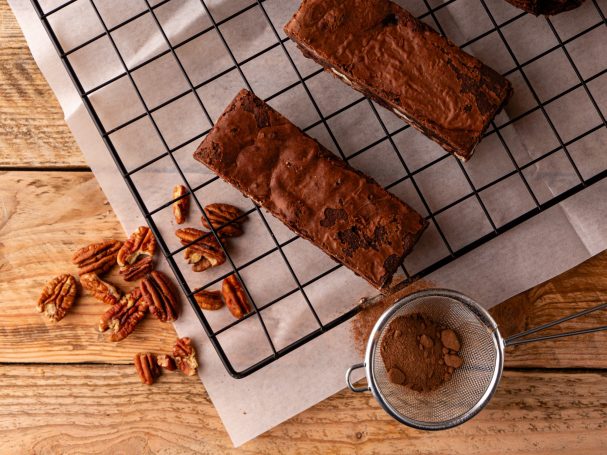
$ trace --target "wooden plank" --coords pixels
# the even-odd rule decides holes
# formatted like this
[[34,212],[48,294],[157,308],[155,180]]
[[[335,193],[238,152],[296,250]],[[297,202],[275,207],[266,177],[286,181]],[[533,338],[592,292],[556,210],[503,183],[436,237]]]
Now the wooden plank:
[[[498,323],[503,336],[509,336],[594,306],[607,301],[607,250],[548,282],[542,283],[528,291],[520,294],[493,308],[491,312]],[[592,334],[511,347],[506,350],[506,366],[518,368],[553,368],[574,367],[607,368],[607,331]],[[538,334],[552,334],[607,325],[607,309],[597,312],[544,331]]]
[[37,166],[65,168],[86,166],[84,159],[71,133],[64,120],[63,113],[55,97],[35,63],[16,20],[6,0],[0,0],[0,44],[2,51],[0,55],[0,168],[11,167]]
[[[507,372],[497,393],[487,409],[470,422],[458,428],[442,432],[421,432],[399,425],[382,411],[369,394],[360,395],[343,391],[297,416],[257,439],[243,446],[241,453],[401,453],[405,447],[407,453],[491,454],[516,453],[534,454],[605,453],[607,442],[605,430],[607,418],[607,374],[603,372],[568,373],[558,372]],[[152,387],[141,385],[132,366],[33,366],[13,365],[0,367],[0,437],[3,453],[206,453],[231,452],[230,442],[204,389],[195,378],[187,378],[178,373],[167,373]]]
[[[80,299],[66,318],[57,324],[51,323],[35,311],[35,303],[41,289],[50,278],[64,272],[76,273],[76,269],[71,263],[71,256],[76,249],[103,238],[125,238],[122,229],[92,174],[81,173],[2,172],[0,176],[0,300],[2,307],[0,314],[0,362],[130,362],[134,353],[144,348],[154,351],[166,351],[172,344],[175,334],[171,324],[163,324],[149,317],[132,336],[117,344],[106,342],[103,336],[96,331],[99,315],[108,307],[87,296]],[[115,273],[108,281],[124,284]]]

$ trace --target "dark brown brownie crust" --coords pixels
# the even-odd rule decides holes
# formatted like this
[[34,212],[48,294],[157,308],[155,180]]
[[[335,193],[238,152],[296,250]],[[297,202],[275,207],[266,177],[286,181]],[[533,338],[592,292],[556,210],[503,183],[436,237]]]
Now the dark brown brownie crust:
[[462,160],[469,159],[490,122],[508,100],[513,90],[509,81],[481,62],[463,51],[396,4],[387,0],[303,0],[299,9],[284,29],[286,33],[308,57],[313,59],[342,80],[395,113]]
[[585,0],[505,0],[508,2],[518,8],[535,15],[553,15],[574,9],[580,6]]
[[390,285],[393,275],[428,223],[423,217],[371,179],[338,158],[249,91],[243,89],[227,108],[214,127],[195,152],[194,157],[286,224],[291,229],[302,237],[309,240],[329,255],[380,289]]

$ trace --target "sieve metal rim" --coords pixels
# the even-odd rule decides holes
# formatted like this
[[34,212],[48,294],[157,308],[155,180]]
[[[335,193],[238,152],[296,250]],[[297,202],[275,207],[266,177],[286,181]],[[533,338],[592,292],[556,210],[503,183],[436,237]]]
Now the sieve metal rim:
[[[383,313],[374,326],[367,344],[364,363],[357,365],[348,371],[347,378],[348,385],[350,386],[349,375],[356,366],[364,367],[368,384],[366,389],[349,388],[354,391],[370,390],[376,400],[385,411],[398,421],[406,425],[417,429],[433,431],[447,429],[460,425],[469,420],[480,412],[490,400],[495,392],[503,371],[504,353],[505,344],[496,323],[487,311],[474,300],[460,292],[447,289],[433,289],[415,292],[399,300]],[[404,306],[416,300],[431,297],[437,297],[450,298],[459,302],[475,313],[478,318],[491,330],[496,350],[496,358],[494,372],[490,385],[483,395],[471,409],[458,416],[443,422],[426,422],[408,418],[393,408],[383,395],[377,384],[372,367],[374,360],[374,355],[381,331],[394,314]]]

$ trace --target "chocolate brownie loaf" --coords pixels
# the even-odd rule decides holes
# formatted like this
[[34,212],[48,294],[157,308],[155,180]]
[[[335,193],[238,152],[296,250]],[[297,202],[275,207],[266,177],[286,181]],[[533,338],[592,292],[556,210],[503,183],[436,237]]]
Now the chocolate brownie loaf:
[[580,6],[585,0],[505,0],[508,2],[518,8],[535,15],[553,15],[574,9]]
[[387,0],[303,0],[299,9],[284,29],[286,33],[304,53],[345,82],[401,117],[462,160],[468,160],[490,122],[508,100],[513,90],[509,81],[481,62],[463,51],[398,5]]
[[255,202],[269,211],[300,236],[309,240],[329,255],[380,289],[390,285],[393,275],[426,226],[424,218],[381,186],[334,155],[249,91],[243,89],[230,104],[194,154],[194,158],[204,164]]

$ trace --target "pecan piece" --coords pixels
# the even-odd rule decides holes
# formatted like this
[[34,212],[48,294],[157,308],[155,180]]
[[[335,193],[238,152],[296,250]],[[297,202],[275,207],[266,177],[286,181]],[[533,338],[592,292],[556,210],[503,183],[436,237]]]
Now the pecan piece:
[[69,274],[63,274],[54,278],[45,285],[37,302],[37,311],[46,315],[52,321],[57,322],[61,320],[67,313],[72,306],[77,296],[77,287],[75,278]]
[[196,374],[196,370],[198,367],[198,363],[196,359],[196,352],[194,348],[191,344],[191,340],[188,336],[183,338],[177,339],[173,349],[173,357],[178,368],[187,376],[192,376]]
[[229,310],[235,318],[240,319],[250,312],[252,311],[250,303],[244,290],[236,275],[234,273],[223,280],[222,286],[222,295]]
[[215,230],[219,230],[218,234],[220,238],[235,237],[242,235],[243,232],[242,227],[243,217],[243,212],[236,207],[228,204],[216,203],[204,206],[204,210],[210,222],[210,224],[204,216],[200,219],[205,228],[211,229],[211,224]]
[[186,196],[187,190],[183,185],[176,185],[173,190],[172,196],[174,200],[183,197],[177,201],[173,203],[173,213],[177,224],[182,224],[186,221],[187,214],[189,207],[189,195]]
[[117,342],[122,340],[132,333],[137,325],[145,316],[148,310],[148,305],[142,297],[141,288],[135,288],[130,292],[123,296],[118,303],[114,305],[101,316],[99,324],[99,330],[103,332],[109,329],[111,330],[110,341]]
[[153,258],[156,248],[156,241],[154,236],[150,229],[146,226],[140,226],[129,238],[122,246],[118,252],[117,257],[117,262],[120,267],[120,273],[126,281],[133,281],[144,276],[152,270],[153,266]]
[[217,310],[223,307],[224,303],[222,299],[222,295],[221,291],[200,291],[194,295],[196,301],[201,309],[208,310]]
[[112,268],[116,262],[118,251],[122,247],[122,242],[115,240],[107,240],[102,242],[92,244],[82,248],[75,252],[71,261],[79,267],[79,275],[87,273],[95,273],[99,275],[104,274]]
[[173,287],[167,276],[158,271],[154,271],[144,279],[143,279],[140,286],[143,297],[149,306],[150,312],[162,322],[173,321],[177,319],[178,315],[178,308],[177,299],[174,294]]
[[134,358],[134,362],[136,370],[143,384],[150,385],[154,383],[155,379],[159,377],[161,373],[161,371],[157,363],[156,356],[151,353],[137,353]]
[[96,299],[106,304],[113,305],[117,303],[121,297],[121,292],[114,286],[102,280],[94,273],[87,273],[80,276],[80,281],[84,289],[85,289]]
[[[196,272],[201,272],[213,267],[218,266],[224,263],[226,259],[225,255],[220,245],[217,240],[212,234],[193,228],[186,228],[175,231],[183,246],[189,245],[184,252],[185,258],[189,264],[193,265],[192,269]],[[206,237],[202,238],[206,233]],[[190,245],[193,241],[197,241]]]
[[164,369],[169,370],[167,371],[172,371],[176,370],[177,367],[174,358],[169,355],[163,354],[157,356],[157,364]]

